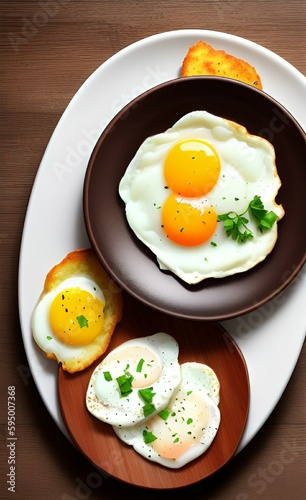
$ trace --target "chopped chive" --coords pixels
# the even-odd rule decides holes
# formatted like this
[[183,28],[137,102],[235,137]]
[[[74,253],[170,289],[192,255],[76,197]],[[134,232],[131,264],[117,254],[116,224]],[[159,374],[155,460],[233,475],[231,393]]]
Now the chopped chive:
[[144,401],[148,403],[151,403],[156,393],[153,392],[153,387],[148,387],[150,388],[140,389],[139,388],[138,392],[140,396],[143,400]]
[[88,327],[88,320],[82,315],[78,316],[76,317],[78,318],[76,318],[79,324],[80,328],[87,327]]
[[143,415],[146,417],[155,412],[156,410],[154,404],[150,403],[146,403],[143,407]]
[[144,360],[145,359],[141,358],[137,365],[136,370],[136,372],[140,373],[142,371],[143,363],[144,365]]
[[164,420],[167,420],[170,414],[170,410],[167,408],[165,408],[165,409],[161,411],[158,415]]
[[145,444],[148,444],[156,440],[157,438],[153,433],[144,429],[143,432],[143,439]]
[[106,381],[111,381],[112,379],[112,377],[109,371],[105,371],[107,372],[103,372],[104,378]]
[[132,375],[127,372],[125,374],[116,378],[116,380],[119,386],[120,392],[120,397],[125,397],[129,395],[132,391],[132,382],[134,378]]

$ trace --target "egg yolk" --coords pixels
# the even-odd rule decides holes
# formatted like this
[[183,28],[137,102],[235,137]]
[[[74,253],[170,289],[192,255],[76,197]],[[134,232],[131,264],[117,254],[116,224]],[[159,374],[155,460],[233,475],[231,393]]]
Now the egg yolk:
[[162,228],[169,239],[178,244],[184,246],[196,246],[204,243],[212,237],[216,229],[217,223],[217,213],[213,207],[197,207],[191,200],[187,202],[172,194],[165,201],[162,208]]
[[177,143],[170,151],[166,158],[164,166],[164,174],[167,185],[172,191],[181,196],[188,197],[199,197],[204,195],[212,189],[218,180],[221,168],[219,156],[213,147],[208,143],[202,140],[196,139],[189,139]]
[[204,434],[209,421],[209,415],[207,405],[199,398],[192,394],[182,399],[176,398],[175,404],[171,405],[170,414],[166,421],[162,420],[159,415],[154,416],[150,421],[149,425],[149,429],[157,439],[152,442],[151,446],[161,457],[172,460],[176,460],[185,453],[191,447],[195,444],[200,442]]
[[78,346],[90,344],[102,331],[104,320],[104,302],[97,298],[87,291],[77,287],[66,289],[58,294],[54,299],[51,305],[49,315],[50,323],[52,330],[59,340],[68,345]]
[[126,366],[133,377],[132,388],[137,389],[143,388],[153,384],[159,379],[162,371],[162,366],[159,357],[149,348],[141,346],[129,346],[118,350],[107,357],[105,362],[105,366],[112,374],[113,378],[122,374]]

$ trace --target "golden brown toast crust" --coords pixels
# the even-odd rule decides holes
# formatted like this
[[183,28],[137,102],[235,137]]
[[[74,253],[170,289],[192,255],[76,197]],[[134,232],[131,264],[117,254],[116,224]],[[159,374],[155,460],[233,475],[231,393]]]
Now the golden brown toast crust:
[[[81,359],[77,357],[67,360],[61,360],[63,369],[71,373],[82,370],[90,365],[106,351],[110,341],[116,325],[122,319],[123,300],[121,291],[106,272],[91,249],[78,249],[70,253],[59,263],[54,266],[48,273],[45,280],[44,287],[40,300],[63,281],[68,278],[74,276],[85,276],[96,282],[103,292],[105,298],[104,319],[103,331],[99,334],[93,342],[85,347],[84,352]],[[49,358],[60,362],[54,353],[44,353]]]
[[211,46],[200,39],[197,43],[190,47],[183,61],[181,75],[186,76],[207,75],[231,78],[249,84],[254,87],[262,90],[262,86],[261,79],[254,67],[245,61],[229,54],[222,50],[216,50]]

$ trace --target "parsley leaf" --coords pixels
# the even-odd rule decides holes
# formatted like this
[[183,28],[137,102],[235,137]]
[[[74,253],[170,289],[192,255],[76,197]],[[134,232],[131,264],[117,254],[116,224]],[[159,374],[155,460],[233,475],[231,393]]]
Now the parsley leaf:
[[249,204],[247,208],[243,213],[239,214],[233,211],[219,215],[217,220],[224,222],[224,229],[228,236],[239,243],[243,243],[253,238],[253,233],[247,226],[249,219],[244,216],[247,212],[253,217],[257,224],[257,228],[261,231],[271,229],[274,223],[277,221],[278,217],[273,211],[268,212],[264,207],[261,199],[257,194]]
[[265,229],[271,229],[273,225],[278,219],[277,215],[272,211],[269,212],[265,209],[260,197],[256,195],[249,205],[249,210],[253,216],[257,221],[258,227],[261,231]]

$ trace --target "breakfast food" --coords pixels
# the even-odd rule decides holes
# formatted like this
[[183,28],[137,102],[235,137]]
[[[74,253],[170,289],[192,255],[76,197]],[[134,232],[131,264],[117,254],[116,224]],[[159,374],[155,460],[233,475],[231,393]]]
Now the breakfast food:
[[105,423],[112,425],[114,431],[121,440],[131,446],[142,456],[166,467],[179,468],[203,454],[213,442],[220,424],[220,411],[218,407],[220,400],[220,384],[216,374],[209,366],[196,362],[178,363],[179,347],[175,339],[167,333],[160,332],[149,336],[129,340],[120,345],[108,354],[95,369],[89,381],[86,396],[86,405],[89,412],[95,417]]
[[113,427],[116,433],[120,439],[132,446],[138,453],[152,461],[157,462],[164,466],[171,468],[179,468],[203,454],[211,444],[215,437],[220,424],[219,395],[220,384],[213,370],[204,364],[189,362],[181,365],[181,382],[174,392],[165,410],[144,423],[129,427]]
[[130,426],[144,421],[165,408],[174,390],[180,382],[180,369],[178,361],[178,346],[175,340],[169,335],[162,332],[151,336],[129,340],[118,347],[105,357],[103,361],[98,365],[91,377],[86,396],[86,404],[89,411],[97,418],[112,425],[119,425]]
[[252,65],[245,61],[227,53],[223,50],[216,50],[210,45],[201,40],[190,47],[183,61],[181,75],[183,76],[210,75],[231,78],[248,84],[258,89],[262,89],[261,79],[256,70]]
[[121,319],[123,306],[121,291],[115,287],[111,279],[102,267],[91,249],[80,249],[70,253],[59,263],[50,270],[46,277],[43,292],[32,316],[32,331],[33,337],[38,346],[43,350],[48,358],[61,362],[63,369],[71,373],[82,370],[89,366],[107,349],[116,325]]
[[274,148],[267,140],[250,134],[243,126],[204,111],[194,111],[184,116],[169,129],[145,140],[128,166],[119,184],[119,194],[124,202],[127,222],[136,235],[156,256],[161,270],[169,270],[188,284],[196,284],[207,278],[220,278],[246,271],[261,262],[272,250],[277,240],[277,222],[284,214],[284,209],[274,201],[281,184],[276,168]]

